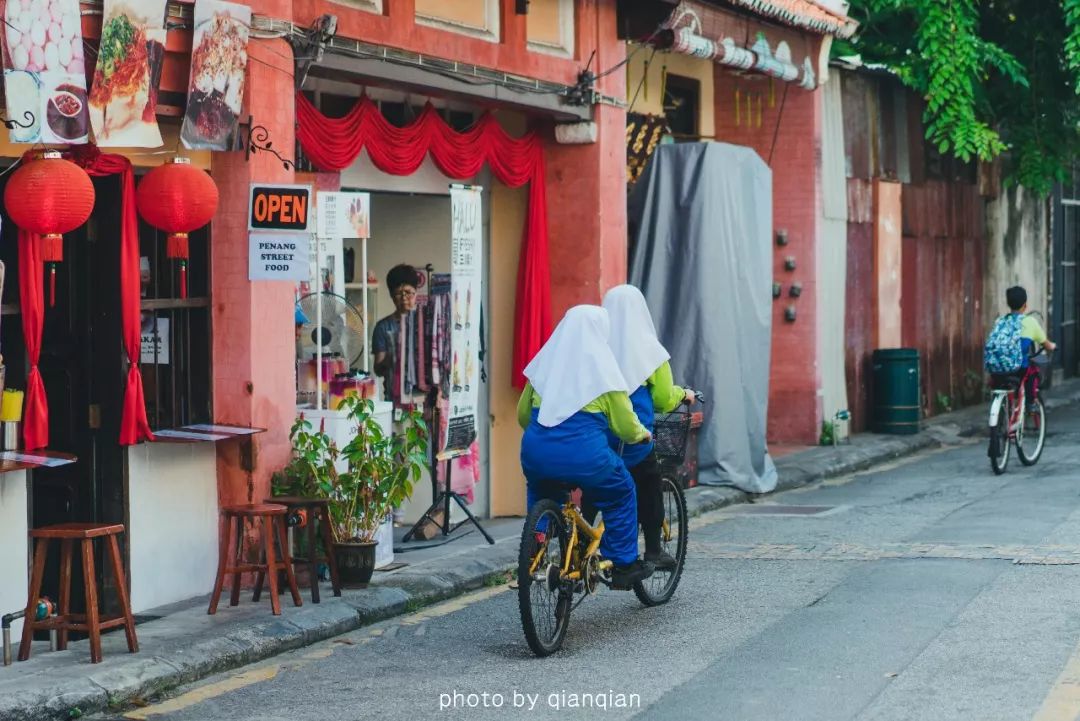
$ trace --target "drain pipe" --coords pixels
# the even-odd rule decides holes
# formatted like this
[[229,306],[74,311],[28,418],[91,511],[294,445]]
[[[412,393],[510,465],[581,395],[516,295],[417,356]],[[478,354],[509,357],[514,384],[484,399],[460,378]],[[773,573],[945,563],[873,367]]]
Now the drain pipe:
[[0,628],[2,628],[3,644],[3,666],[10,666],[12,662],[11,635],[11,624],[16,620],[25,617],[25,608],[18,611],[3,615],[0,619]]

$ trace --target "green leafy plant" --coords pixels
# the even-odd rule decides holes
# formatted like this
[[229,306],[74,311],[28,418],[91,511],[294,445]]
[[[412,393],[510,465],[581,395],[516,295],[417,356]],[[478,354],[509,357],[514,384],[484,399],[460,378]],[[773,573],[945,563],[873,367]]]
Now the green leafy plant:
[[951,412],[953,408],[952,398],[948,395],[941,392],[936,393],[936,400],[939,412]]
[[371,542],[387,515],[411,496],[414,483],[419,480],[427,462],[428,434],[422,415],[418,410],[403,413],[400,432],[387,434],[373,415],[374,403],[354,396],[346,399],[341,407],[357,427],[356,435],[339,453],[347,464],[347,471],[338,474],[328,493],[331,518],[338,542]]
[[859,55],[866,62],[885,66],[926,101],[924,119],[926,139],[939,151],[965,162],[1005,157],[1008,180],[1043,194],[1066,177],[1070,164],[1080,148],[1078,91],[1080,87],[1080,0],[1046,0],[1034,3],[1029,0],[852,0],[849,13],[861,23],[856,39],[834,43],[833,56]]
[[836,428],[834,422],[830,421],[824,421],[822,424],[822,429],[819,440],[819,444],[823,446],[833,445],[836,438]]
[[271,478],[272,490],[274,496],[291,496],[329,498],[337,479],[335,464],[339,456],[339,451],[331,439],[322,429],[315,431],[311,423],[302,416],[294,422],[290,432],[290,437],[293,447],[292,455],[288,464]]

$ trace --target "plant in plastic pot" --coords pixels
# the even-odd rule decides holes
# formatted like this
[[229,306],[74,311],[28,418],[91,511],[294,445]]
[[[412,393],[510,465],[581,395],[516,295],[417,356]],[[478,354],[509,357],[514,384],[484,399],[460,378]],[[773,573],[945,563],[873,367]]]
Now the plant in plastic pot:
[[347,470],[336,475],[336,480],[327,490],[335,538],[335,554],[342,582],[367,584],[374,569],[377,532],[389,514],[411,496],[414,483],[419,480],[427,462],[428,434],[421,412],[415,411],[403,413],[400,433],[386,433],[374,416],[374,404],[369,400],[350,395],[343,401],[341,409],[346,411],[356,427],[356,435],[339,453],[347,463]]

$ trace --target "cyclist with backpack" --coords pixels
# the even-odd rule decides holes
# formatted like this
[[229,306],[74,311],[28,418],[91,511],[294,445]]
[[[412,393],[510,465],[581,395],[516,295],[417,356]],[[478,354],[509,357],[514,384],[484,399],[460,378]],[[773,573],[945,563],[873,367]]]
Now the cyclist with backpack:
[[[1040,348],[1053,352],[1057,345],[1050,341],[1038,320],[1027,314],[1027,292],[1022,286],[1013,286],[1006,290],[1006,299],[1010,312],[998,319],[991,330],[984,351],[984,363],[987,371],[994,375],[1013,375],[1017,377],[1023,377],[1032,357]],[[1032,391],[1030,387],[1024,390],[1031,396]]]

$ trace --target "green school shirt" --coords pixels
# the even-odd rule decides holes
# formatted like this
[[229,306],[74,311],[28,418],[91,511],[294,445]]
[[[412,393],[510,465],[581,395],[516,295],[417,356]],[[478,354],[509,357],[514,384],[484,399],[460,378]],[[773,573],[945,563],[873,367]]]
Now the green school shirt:
[[648,386],[656,413],[671,413],[682,403],[687,392],[682,388],[673,384],[673,376],[669,362],[665,360],[644,383]]
[[[633,444],[641,442],[648,436],[648,432],[637,418],[627,392],[612,391],[601,395],[580,410],[585,412],[602,414],[606,417],[610,430],[624,442]],[[530,424],[532,409],[540,407],[541,397],[528,382],[518,402],[517,413],[519,425],[524,429]]]
[[1036,318],[1029,316],[1024,316],[1022,320],[1020,337],[1031,340],[1037,346],[1042,346],[1048,339],[1044,330]]

